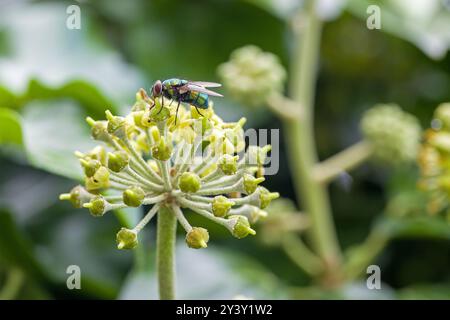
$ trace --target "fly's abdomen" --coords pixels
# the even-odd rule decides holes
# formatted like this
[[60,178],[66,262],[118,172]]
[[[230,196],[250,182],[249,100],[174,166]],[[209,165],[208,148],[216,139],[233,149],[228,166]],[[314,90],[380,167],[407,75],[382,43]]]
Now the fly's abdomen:
[[206,109],[209,107],[209,97],[207,94],[194,91],[190,91],[188,95],[186,96],[184,100],[185,102],[190,104],[199,108]]

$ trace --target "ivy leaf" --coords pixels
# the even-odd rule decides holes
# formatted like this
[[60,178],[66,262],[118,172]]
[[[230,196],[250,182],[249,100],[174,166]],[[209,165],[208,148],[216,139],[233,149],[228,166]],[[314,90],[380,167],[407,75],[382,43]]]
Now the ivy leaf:
[[[26,91],[30,79],[37,79],[41,85],[39,89],[43,92],[45,88],[56,88],[56,95],[75,95],[85,100],[91,95],[98,96],[98,91],[85,87],[88,91],[84,94],[77,88],[77,92],[73,92],[73,87],[65,85],[74,79],[95,83],[99,91],[103,92],[115,102],[124,104],[134,98],[134,93],[143,82],[139,72],[127,63],[104,41],[96,33],[89,21],[89,11],[84,8],[82,12],[83,22],[81,30],[71,30],[66,27],[66,5],[61,3],[39,3],[32,5],[25,5],[18,3],[12,3],[0,10],[0,28],[9,36],[5,39],[8,52],[0,57],[0,102],[5,102],[14,105],[18,102],[8,91],[18,93]],[[34,86],[38,83],[30,83]]]
[[[391,0],[377,1],[381,14],[381,31],[387,32],[408,41],[416,46],[433,59],[440,59],[444,57],[450,47],[450,6],[447,1],[431,0],[423,1]],[[365,20],[370,16],[366,11],[368,7],[373,4],[373,1],[363,0],[349,0],[348,5],[348,10],[353,14]]]
[[74,103],[62,100],[54,102],[34,102],[29,104],[24,111],[22,125],[24,133],[24,142],[25,148],[29,162],[34,166],[52,173],[74,179],[81,179],[82,173],[77,159],[73,154],[75,150],[85,151],[94,147],[95,143],[89,136],[89,127],[87,124],[83,125],[78,119],[84,119],[83,115],[80,110]]
[[21,120],[20,115],[16,112],[10,109],[0,108],[0,144],[11,144],[22,145],[22,135]]

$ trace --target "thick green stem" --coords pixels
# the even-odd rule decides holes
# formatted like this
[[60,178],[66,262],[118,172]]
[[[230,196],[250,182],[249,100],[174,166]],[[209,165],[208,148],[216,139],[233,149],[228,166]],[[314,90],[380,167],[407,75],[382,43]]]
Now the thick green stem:
[[310,217],[312,223],[311,228],[313,244],[317,252],[324,262],[328,278],[334,278],[335,273],[339,273],[341,261],[341,255],[332,218],[330,205],[326,188],[315,180],[313,176],[313,168],[318,161],[315,147],[313,123],[313,110],[317,62],[319,54],[321,27],[321,22],[315,13],[314,2],[310,2],[308,8],[300,13],[294,26],[294,30],[297,38],[293,53],[292,70],[292,76],[290,89],[293,100],[303,107],[302,116],[295,120],[285,121],[286,135],[290,160],[291,169],[293,173],[297,196],[302,203]]
[[157,268],[160,300],[171,300],[175,299],[175,249],[177,220],[174,212],[169,207],[163,206],[159,210],[157,226]]

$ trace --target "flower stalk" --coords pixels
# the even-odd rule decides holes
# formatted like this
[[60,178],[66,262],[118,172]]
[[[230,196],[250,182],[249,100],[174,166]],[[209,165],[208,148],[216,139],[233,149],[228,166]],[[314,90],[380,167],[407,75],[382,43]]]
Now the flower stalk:
[[[295,179],[294,179],[298,200],[304,203],[306,214],[310,215],[311,225],[312,244],[324,263],[324,276],[331,285],[340,277],[341,255],[331,214],[331,210],[328,195],[325,186],[315,180],[313,174],[313,168],[318,161],[315,147],[313,123],[313,112],[317,62],[319,55],[321,28],[321,22],[315,11],[315,1],[308,1],[306,12],[301,11],[294,21],[294,33],[297,39],[294,48],[292,64],[292,79],[290,85],[292,99],[303,106],[303,116],[293,121],[285,121],[286,133],[286,138],[288,142],[290,163]],[[299,21],[303,19],[301,27]]]

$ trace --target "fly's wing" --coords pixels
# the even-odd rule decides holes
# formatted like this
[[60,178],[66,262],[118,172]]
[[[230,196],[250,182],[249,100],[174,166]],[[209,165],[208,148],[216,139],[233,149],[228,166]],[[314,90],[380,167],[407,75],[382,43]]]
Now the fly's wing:
[[189,81],[189,84],[192,84],[197,86],[206,87],[220,87],[223,86],[219,83],[212,82],[198,81]]
[[201,86],[193,84],[194,83],[189,83],[184,87],[189,90],[207,94],[211,96],[223,97],[224,96],[220,94],[207,89]]

